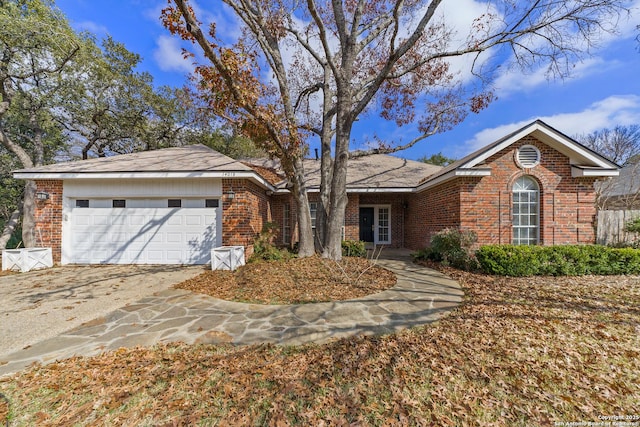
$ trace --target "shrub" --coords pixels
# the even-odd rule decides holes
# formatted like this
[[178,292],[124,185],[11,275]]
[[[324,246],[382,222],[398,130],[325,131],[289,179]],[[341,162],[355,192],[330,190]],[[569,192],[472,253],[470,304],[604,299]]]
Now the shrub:
[[590,274],[599,275],[628,274],[640,274],[640,250],[628,248],[614,248],[598,245],[533,246],[493,245],[487,245],[480,248],[476,253],[477,260],[482,270],[489,274],[509,276],[519,276],[550,275],[554,276],[569,275],[573,276]]
[[487,246],[482,246],[476,253],[477,260],[481,269],[487,273],[492,274],[517,277],[535,275],[540,269],[540,265],[546,261],[536,252],[539,247],[534,246],[490,245]]
[[627,222],[625,225],[624,231],[632,233],[640,233],[640,217],[635,219]]
[[366,257],[367,251],[366,253],[365,242],[361,241],[349,240],[342,240],[342,256],[353,257]]
[[275,235],[278,230],[277,225],[271,222],[268,222],[263,225],[262,231],[254,241],[254,250],[253,254],[249,260],[249,262],[254,262],[259,260],[276,261],[290,259],[293,255],[287,250],[276,247],[273,242]]
[[477,236],[475,232],[471,231],[461,231],[457,229],[445,229],[432,236],[430,247],[420,251],[414,255],[414,258],[419,259],[431,260],[441,262],[446,265],[466,270],[472,270],[477,268],[477,262],[471,250],[471,248],[477,240]]

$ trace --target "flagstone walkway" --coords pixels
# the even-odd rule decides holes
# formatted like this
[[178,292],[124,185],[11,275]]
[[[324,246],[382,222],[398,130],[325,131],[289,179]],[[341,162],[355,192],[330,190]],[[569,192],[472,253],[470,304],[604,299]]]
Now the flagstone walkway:
[[397,251],[384,252],[378,264],[394,272],[399,280],[394,287],[383,292],[352,300],[324,303],[273,306],[237,303],[216,299],[208,296],[175,289],[165,290],[118,309],[110,314],[6,356],[0,360],[0,376],[18,371],[34,362],[47,363],[77,355],[89,356],[122,347],[149,346],[161,342],[210,343],[214,344],[229,343],[236,345],[267,343],[294,345],[312,342],[322,343],[335,339],[357,335],[379,335],[433,322],[457,306],[462,300],[463,292],[457,282],[433,270],[413,264],[408,251]]

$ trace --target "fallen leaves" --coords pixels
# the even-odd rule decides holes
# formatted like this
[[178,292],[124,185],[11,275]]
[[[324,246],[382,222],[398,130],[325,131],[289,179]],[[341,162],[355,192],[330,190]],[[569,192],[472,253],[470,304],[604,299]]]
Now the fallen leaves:
[[0,393],[0,425],[5,424],[9,425],[8,424],[9,416],[9,402],[8,398],[5,397],[4,394]]
[[[74,358],[30,369],[13,377],[0,380],[0,391],[10,397],[12,404],[12,425],[302,425],[485,425],[504,426],[553,425],[560,422],[598,422],[603,414],[640,414],[638,373],[640,368],[640,278],[634,276],[518,279],[483,276],[444,268],[445,272],[459,281],[466,292],[463,305],[437,323],[382,337],[363,337],[341,340],[321,346],[280,347],[269,345],[242,347],[174,344],[150,348],[122,349],[91,358]],[[269,280],[265,269],[262,281]]]
[[373,264],[364,258],[346,257],[340,262],[316,257],[310,257],[274,262],[256,262],[245,265],[234,272],[224,271],[208,271],[175,286],[177,288],[205,294],[222,299],[243,302],[270,304],[294,304],[330,301],[337,301],[357,298],[383,291],[395,285],[396,281],[395,275],[389,271]]

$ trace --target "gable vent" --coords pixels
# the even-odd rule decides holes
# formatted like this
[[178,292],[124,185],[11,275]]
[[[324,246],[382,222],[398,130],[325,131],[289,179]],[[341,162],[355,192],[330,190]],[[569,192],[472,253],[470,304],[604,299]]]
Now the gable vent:
[[531,168],[538,165],[540,162],[540,152],[535,146],[529,145],[524,145],[518,149],[517,156],[517,160],[520,166],[524,168]]

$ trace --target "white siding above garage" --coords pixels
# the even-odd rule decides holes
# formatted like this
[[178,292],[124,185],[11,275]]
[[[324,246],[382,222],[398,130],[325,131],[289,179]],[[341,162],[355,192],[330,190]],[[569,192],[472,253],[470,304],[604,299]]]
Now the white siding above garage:
[[64,198],[151,198],[158,197],[162,198],[201,197],[220,197],[222,193],[222,180],[218,178],[186,178],[182,179],[102,179],[98,180],[90,179],[84,179],[64,180]]

